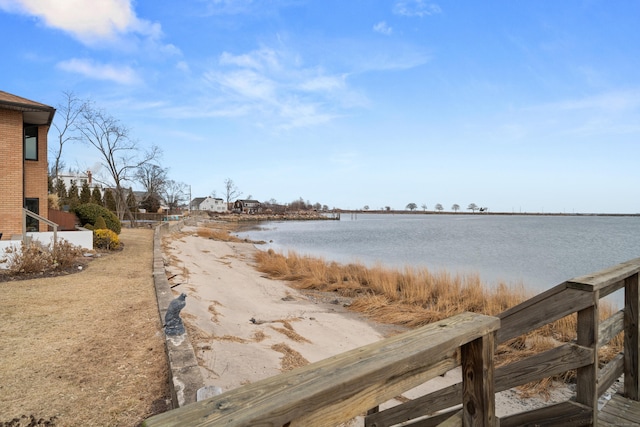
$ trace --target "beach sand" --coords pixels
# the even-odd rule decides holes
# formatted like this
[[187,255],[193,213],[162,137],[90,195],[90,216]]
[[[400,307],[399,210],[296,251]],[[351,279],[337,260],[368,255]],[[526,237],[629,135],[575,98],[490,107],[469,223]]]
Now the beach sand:
[[[219,387],[225,391],[281,373],[285,370],[323,359],[382,339],[389,334],[400,332],[399,328],[376,323],[352,312],[343,306],[346,301],[331,295],[302,292],[288,286],[287,282],[269,279],[253,267],[253,255],[257,249],[250,243],[223,242],[196,236],[197,227],[184,227],[182,232],[165,237],[163,245],[168,274],[175,294],[187,293],[187,304],[182,314],[204,378],[205,385]],[[567,386],[553,390],[550,402],[540,398],[521,399],[515,390],[498,393],[496,400],[496,416],[502,416],[569,399],[571,392]],[[454,370],[402,395],[406,398],[413,398],[460,381],[460,370]],[[348,425],[362,425],[360,419]],[[398,404],[393,401],[383,406]]]

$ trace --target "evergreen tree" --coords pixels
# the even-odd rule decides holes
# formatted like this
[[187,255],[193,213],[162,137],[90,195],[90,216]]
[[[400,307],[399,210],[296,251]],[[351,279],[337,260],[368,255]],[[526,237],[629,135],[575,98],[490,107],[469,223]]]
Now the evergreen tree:
[[63,180],[61,179],[57,179],[56,182],[55,188],[55,192],[58,196],[61,203],[66,203],[67,196],[67,192],[65,184]]
[[80,201],[82,204],[89,203],[91,200],[91,190],[87,181],[84,181],[82,185],[80,193]]
[[107,189],[105,190],[104,201],[105,207],[111,211],[115,213],[117,210],[115,198],[112,189]]
[[75,180],[72,180],[68,192],[66,202],[67,200],[67,203],[71,208],[72,209],[80,204],[79,197],[79,192]]
[[91,202],[99,205],[103,206],[103,199],[102,194],[99,187],[94,187],[91,197]]

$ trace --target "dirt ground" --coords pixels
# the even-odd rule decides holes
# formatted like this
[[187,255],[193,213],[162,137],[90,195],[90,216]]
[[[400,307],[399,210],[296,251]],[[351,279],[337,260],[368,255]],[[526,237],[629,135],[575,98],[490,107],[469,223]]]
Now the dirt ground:
[[120,236],[124,246],[123,250],[98,257],[77,273],[61,276],[0,283],[1,306],[0,315],[0,426],[137,426],[147,417],[165,410],[169,393],[167,381],[168,369],[152,277],[152,261],[153,231],[124,229]]

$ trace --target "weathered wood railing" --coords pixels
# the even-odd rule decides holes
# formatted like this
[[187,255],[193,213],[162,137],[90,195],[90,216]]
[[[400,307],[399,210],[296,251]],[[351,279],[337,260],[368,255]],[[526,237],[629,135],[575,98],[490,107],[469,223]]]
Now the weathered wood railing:
[[[532,422],[543,426],[545,420],[556,420],[556,424],[565,424],[570,421],[576,425],[597,425],[597,409],[598,399],[624,372],[624,395],[638,401],[638,377],[639,367],[638,348],[639,324],[638,273],[640,269],[640,257],[594,274],[578,277],[561,284],[500,314],[501,326],[496,337],[496,344],[500,344],[577,312],[577,340],[508,365],[495,368],[495,393],[575,369],[577,370],[575,401],[569,401],[499,419],[501,427],[528,425]],[[462,384],[457,384],[387,410],[367,416],[365,426],[370,427],[388,426],[413,419],[426,408],[435,411],[445,410],[462,402]],[[623,287],[625,294],[623,309],[609,318],[601,322],[599,318],[599,300]],[[598,349],[607,343],[620,332],[624,332],[624,353],[620,354],[603,367],[599,368]],[[439,417],[430,421],[426,420],[414,425],[422,427],[437,425]]]
[[[459,315],[356,349],[292,371],[226,392],[221,395],[185,406],[150,418],[143,425],[154,426],[335,426],[356,416],[461,364],[464,373],[460,401],[465,403],[462,413],[457,416],[465,420],[466,425],[493,425],[495,420],[493,381],[493,368],[494,336],[500,322],[498,318],[471,313],[464,313]],[[422,415],[427,415],[428,408],[424,408]]]
[[[554,425],[597,425],[598,398],[624,373],[624,396],[639,401],[639,339],[640,335],[638,277],[640,262],[638,258],[597,273],[572,279],[557,286],[500,314],[498,318],[466,313],[333,357],[293,371],[230,391],[216,397],[155,416],[144,422],[148,426],[334,426],[368,410],[365,427],[389,426],[414,420],[411,426],[424,427],[439,425],[489,426]],[[495,393],[568,371],[577,370],[576,399],[530,411],[503,417],[499,421],[495,416]],[[577,314],[577,340],[494,370],[493,357],[495,346],[575,313]],[[458,365],[462,364],[462,382],[382,411],[377,410],[378,405]],[[624,288],[624,309],[600,322],[599,299]],[[624,332],[624,351],[604,366],[599,366],[598,351],[620,332]]]

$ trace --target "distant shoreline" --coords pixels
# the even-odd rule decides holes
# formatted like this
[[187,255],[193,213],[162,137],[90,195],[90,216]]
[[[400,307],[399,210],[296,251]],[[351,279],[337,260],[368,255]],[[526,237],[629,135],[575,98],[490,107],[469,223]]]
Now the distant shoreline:
[[525,212],[474,212],[458,212],[444,211],[440,212],[436,211],[420,211],[392,210],[388,211],[384,210],[345,210],[339,209],[335,211],[344,214],[389,214],[394,215],[398,214],[417,215],[472,215],[476,216],[483,215],[506,216],[565,216],[569,217],[582,216],[601,216],[624,217],[640,217],[640,213],[565,213],[553,212],[547,213]]
[[273,221],[305,221],[328,220],[340,220],[342,215],[371,215],[375,214],[382,215],[447,215],[470,216],[482,216],[486,215],[497,216],[535,216],[558,217],[640,217],[640,213],[631,214],[625,213],[557,213],[513,212],[458,212],[444,211],[440,212],[436,211],[378,210],[352,210],[337,209],[326,211],[302,211],[288,212],[276,214],[270,213],[242,214],[220,214],[210,215],[209,219],[233,223],[255,223]]

